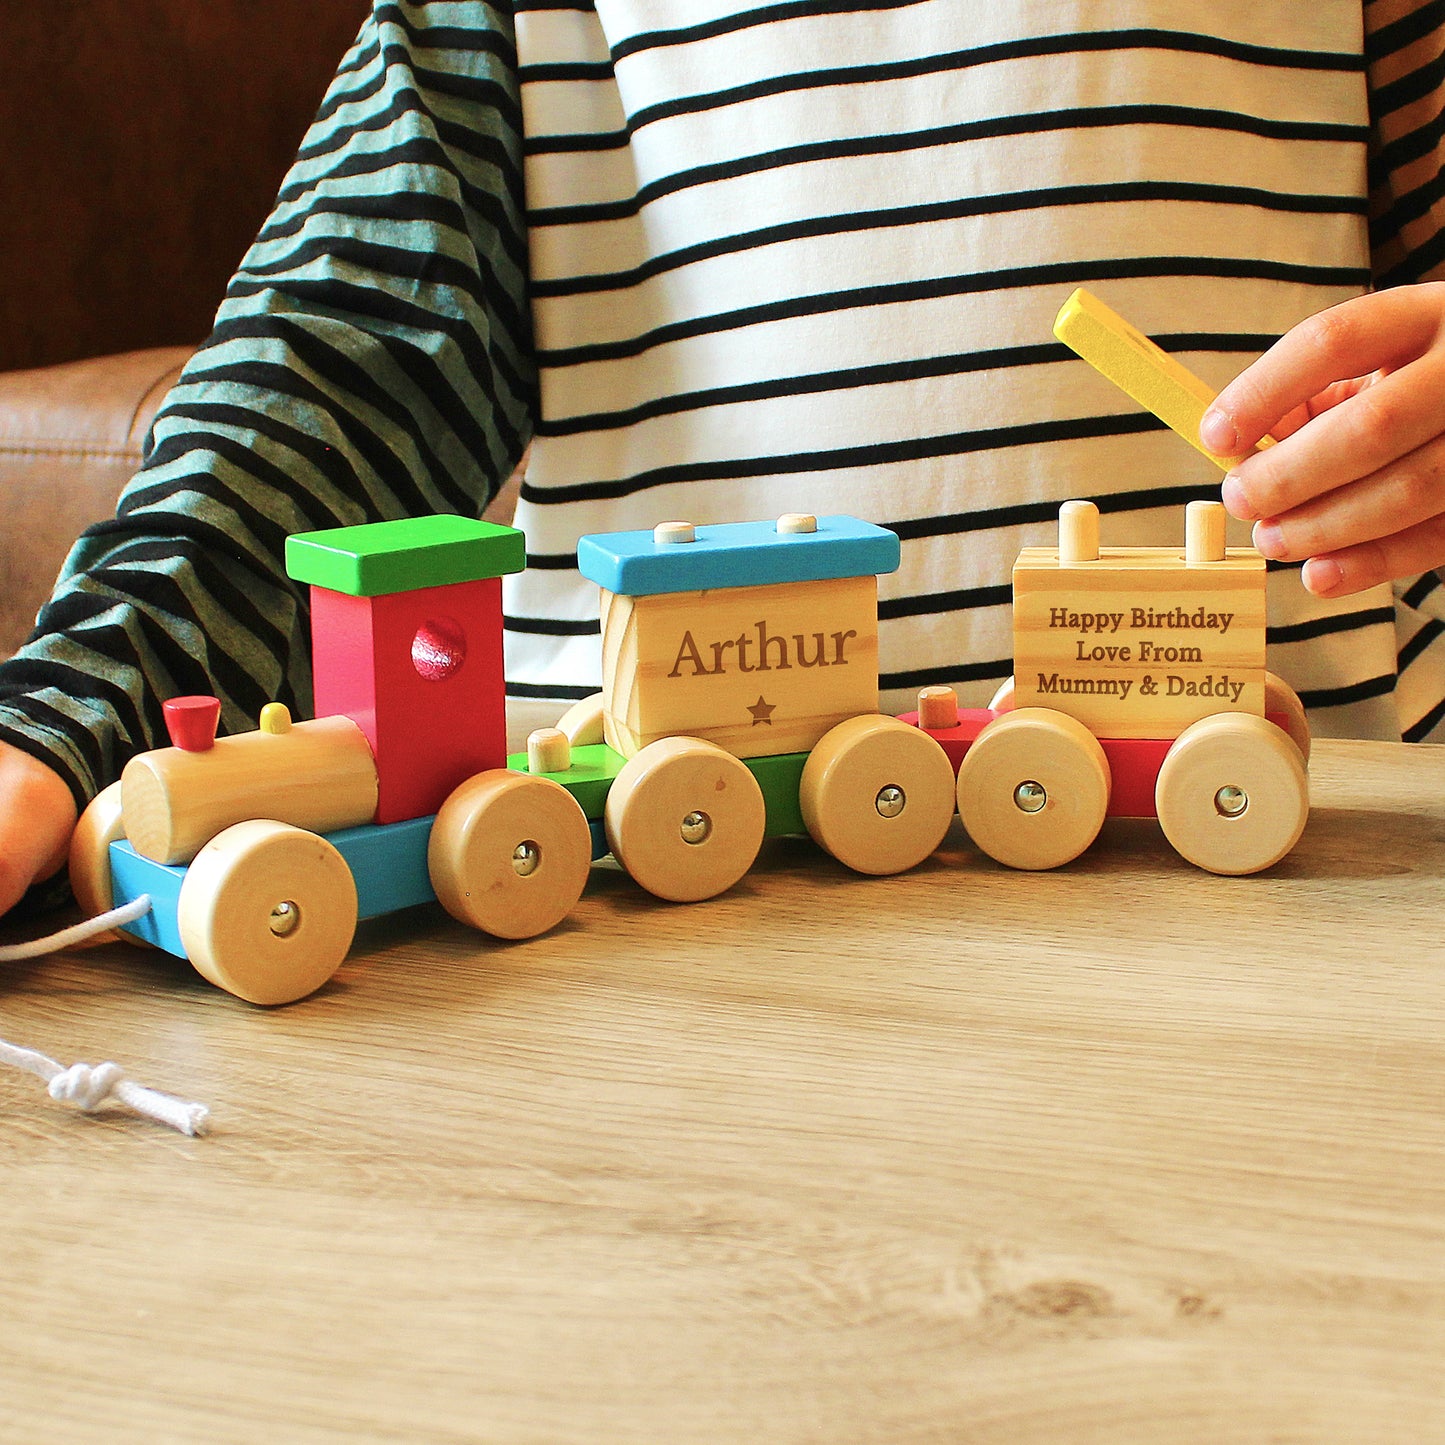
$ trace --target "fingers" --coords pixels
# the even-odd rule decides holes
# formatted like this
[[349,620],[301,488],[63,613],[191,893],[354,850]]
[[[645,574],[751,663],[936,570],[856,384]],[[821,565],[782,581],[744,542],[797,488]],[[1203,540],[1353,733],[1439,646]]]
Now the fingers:
[[1395,578],[1419,573],[1445,562],[1445,518],[1433,517],[1426,522],[1387,537],[1310,558],[1302,569],[1302,582],[1311,593],[1326,599],[1346,596]]
[[1385,469],[1436,439],[1442,428],[1439,398],[1445,394],[1445,350],[1433,351],[1327,408],[1278,444],[1246,459],[1227,476],[1221,493],[1230,513],[1245,520],[1277,517],[1324,494]]
[[[1415,531],[1445,511],[1445,439],[1438,439],[1368,476],[1333,489],[1279,513],[1259,519],[1254,530],[1254,543],[1267,558],[1280,561],[1302,560]],[[1445,553],[1426,564],[1445,561]]]
[[1277,441],[1282,440],[1291,435],[1312,418],[1312,410],[1307,404],[1295,408],[1285,416],[1274,423],[1268,433]]
[[1201,424],[1201,441],[1221,455],[1245,452],[1268,433],[1277,443],[1246,457],[1224,480],[1221,496],[1232,515],[1255,522],[1255,544],[1271,560],[1304,561],[1303,584],[1320,596],[1335,597],[1445,563],[1445,356],[1445,284],[1404,286],[1342,304],[1295,327],[1220,394]]
[[1314,397],[1307,403],[1294,409],[1270,427],[1269,436],[1277,441],[1284,440],[1309,421],[1320,416],[1364,389],[1383,380],[1388,373],[1382,368],[1367,376],[1355,377],[1335,383]]
[[54,875],[65,862],[69,839],[77,818],[77,810],[68,785],[56,772],[19,750],[0,743],[0,915],[12,908],[34,881]]
[[1223,389],[1205,414],[1200,431],[1204,444],[1219,455],[1235,455],[1251,448],[1282,419],[1343,379],[1363,376],[1380,369],[1393,371],[1429,350],[1439,337],[1445,308],[1445,285],[1429,284],[1394,288],[1352,300],[1325,311],[1292,328],[1268,352]]

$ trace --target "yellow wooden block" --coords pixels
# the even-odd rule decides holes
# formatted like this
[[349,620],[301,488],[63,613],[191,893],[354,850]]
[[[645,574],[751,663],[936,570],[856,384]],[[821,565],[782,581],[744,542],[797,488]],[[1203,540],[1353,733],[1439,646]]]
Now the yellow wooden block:
[[1221,561],[1187,564],[1181,548],[1100,548],[1099,560],[1061,565],[1056,548],[1025,548],[1014,568],[1015,707],[1050,707],[1075,717],[1099,737],[1169,739],[1201,717],[1226,710],[1263,715],[1265,702],[1265,563],[1254,548],[1229,549]]
[[1085,289],[1077,289],[1056,315],[1054,336],[1226,472],[1244,460],[1251,452],[1225,458],[1206,449],[1199,440],[1199,425],[1204,413],[1217,394],[1213,388]]
[[705,739],[740,758],[806,751],[843,718],[878,711],[876,577],[867,576],[632,597],[602,591],[603,693],[606,742],[628,758],[663,736],[687,735]]

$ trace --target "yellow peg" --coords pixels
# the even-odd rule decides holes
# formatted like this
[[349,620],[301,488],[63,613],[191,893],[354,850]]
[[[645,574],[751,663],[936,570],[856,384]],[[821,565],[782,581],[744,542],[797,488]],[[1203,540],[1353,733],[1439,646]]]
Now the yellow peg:
[[260,715],[260,731],[266,734],[280,736],[290,731],[292,724],[291,715],[286,705],[276,702],[265,704]]

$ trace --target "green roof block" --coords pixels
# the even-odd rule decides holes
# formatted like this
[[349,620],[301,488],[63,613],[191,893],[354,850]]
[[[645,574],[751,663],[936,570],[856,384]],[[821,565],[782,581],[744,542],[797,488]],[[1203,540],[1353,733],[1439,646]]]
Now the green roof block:
[[286,541],[285,564],[290,578],[352,596],[369,597],[489,578],[521,571],[525,565],[524,534],[511,527],[453,515],[433,515],[291,535]]

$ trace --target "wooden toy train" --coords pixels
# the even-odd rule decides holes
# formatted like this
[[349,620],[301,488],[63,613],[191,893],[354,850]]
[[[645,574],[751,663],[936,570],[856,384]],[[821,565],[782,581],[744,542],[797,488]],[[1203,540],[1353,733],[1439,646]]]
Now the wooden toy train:
[[806,833],[851,869],[880,876],[910,869],[938,849],[956,812],[978,847],[1002,863],[1032,870],[1065,864],[1090,845],[1107,815],[1155,816],[1180,854],[1215,873],[1246,873],[1270,866],[1295,844],[1307,816],[1307,730],[1297,698],[1264,670],[1264,561],[1251,549],[1225,549],[1220,504],[1191,503],[1184,549],[1100,549],[1096,508],[1066,503],[1058,548],[1026,548],[1015,570],[1015,678],[986,709],[960,709],[950,688],[925,688],[917,711],[899,719],[878,714],[876,576],[898,567],[899,541],[893,532],[843,515],[696,527],[684,522],[581,539],[578,567],[602,589],[603,691],[529,739],[527,753],[506,756],[500,577],[524,565],[523,536],[512,528],[457,517],[430,517],[293,536],[286,545],[289,575],[311,585],[316,719],[298,722],[273,703],[254,732],[216,740],[216,699],[178,699],[166,706],[174,746],[138,756],[83,815],[70,851],[77,899],[96,913],[147,894],[152,904],[125,932],[184,958],[218,986],[257,1004],[287,1003],[317,989],[347,956],[357,921],[436,898],[457,919],[499,938],[529,938],[554,926],[577,904],[593,860],[609,852],[647,890],[670,901],[702,900],[730,888],[751,867],[765,836]]

